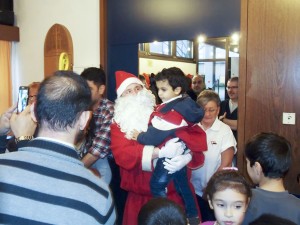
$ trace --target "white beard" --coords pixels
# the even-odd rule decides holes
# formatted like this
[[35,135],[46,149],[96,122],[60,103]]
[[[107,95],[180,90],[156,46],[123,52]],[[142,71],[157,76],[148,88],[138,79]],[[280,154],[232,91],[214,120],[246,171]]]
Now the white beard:
[[114,116],[113,120],[118,124],[121,129],[121,131],[125,133],[125,137],[128,139],[132,139],[132,132],[134,129],[140,132],[143,131],[143,132],[147,131],[149,119],[152,112],[153,112],[155,104],[155,97],[151,92],[144,88],[144,89],[137,93],[137,95],[120,97],[115,101],[114,112]]

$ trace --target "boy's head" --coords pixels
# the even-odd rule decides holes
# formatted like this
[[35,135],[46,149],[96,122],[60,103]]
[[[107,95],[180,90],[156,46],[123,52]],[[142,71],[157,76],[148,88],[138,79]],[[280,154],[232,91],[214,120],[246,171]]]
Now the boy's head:
[[289,168],[291,164],[291,157],[292,151],[290,143],[285,138],[274,133],[264,133],[264,132],[256,135],[251,138],[246,145],[245,150],[245,155],[247,162],[247,170],[249,175],[254,183],[259,183],[259,176],[255,176],[260,172],[257,170],[261,170],[264,176],[265,177],[275,179],[279,178],[283,178]]
[[185,93],[188,89],[188,81],[185,75],[182,71],[182,70],[176,67],[170,67],[172,68],[164,69],[155,76],[156,85],[158,89],[158,94],[162,101],[164,102],[181,94]]
[[181,206],[174,202],[166,198],[159,197],[157,198],[153,198],[146,203],[141,209],[138,215],[138,225],[163,225],[167,224],[180,225],[186,225],[187,221],[185,213]]

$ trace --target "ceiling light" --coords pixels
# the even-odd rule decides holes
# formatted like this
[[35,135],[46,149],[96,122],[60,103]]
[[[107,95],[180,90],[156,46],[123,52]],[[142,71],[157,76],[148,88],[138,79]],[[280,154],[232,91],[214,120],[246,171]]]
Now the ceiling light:
[[200,35],[198,38],[198,42],[200,43],[204,43],[206,39],[207,38],[203,35]]
[[231,35],[231,39],[232,43],[236,43],[237,44],[239,40],[239,34],[237,33],[235,33]]

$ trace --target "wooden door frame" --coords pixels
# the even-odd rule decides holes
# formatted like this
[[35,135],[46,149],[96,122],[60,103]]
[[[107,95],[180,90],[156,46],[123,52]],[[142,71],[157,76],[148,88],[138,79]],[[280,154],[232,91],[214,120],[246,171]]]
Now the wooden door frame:
[[238,102],[239,107],[238,114],[238,146],[239,152],[237,156],[237,163],[239,170],[246,174],[247,172],[244,155],[245,137],[245,118],[246,110],[245,112],[246,96],[246,85],[247,63],[247,30],[248,6],[247,8],[248,0],[241,0],[241,22],[240,37],[241,37],[239,45],[240,52],[239,63],[239,90],[238,97],[239,95]]
[[107,75],[107,0],[101,0],[99,1],[99,5],[100,19],[99,17],[100,23],[100,64],[104,69]]

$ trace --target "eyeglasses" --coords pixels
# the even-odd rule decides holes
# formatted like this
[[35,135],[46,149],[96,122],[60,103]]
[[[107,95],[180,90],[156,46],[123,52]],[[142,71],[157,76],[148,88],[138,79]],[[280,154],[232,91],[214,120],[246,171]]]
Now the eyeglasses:
[[227,85],[226,90],[234,89],[237,89],[239,87],[237,86],[228,86]]
[[204,109],[204,111],[209,113],[213,113],[217,111],[217,109],[209,108],[208,109]]
[[30,94],[29,99],[33,99],[37,97],[37,95],[31,95]]

